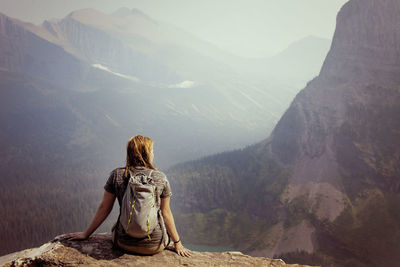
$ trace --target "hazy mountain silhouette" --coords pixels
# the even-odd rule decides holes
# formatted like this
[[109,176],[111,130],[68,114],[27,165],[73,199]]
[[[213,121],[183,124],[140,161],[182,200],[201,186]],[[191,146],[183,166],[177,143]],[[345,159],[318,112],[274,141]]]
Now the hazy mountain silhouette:
[[[260,139],[270,131],[294,94],[298,91],[297,82],[275,80],[267,82],[260,77],[250,77],[243,73],[239,73],[231,67],[241,60],[172,26],[162,24],[150,18],[138,10],[125,11],[124,15],[106,15],[91,8],[73,12],[63,19],[55,22],[46,21],[40,26],[26,23],[1,15],[1,47],[2,52],[0,67],[6,71],[42,80],[62,90],[82,92],[81,99],[89,99],[94,109],[104,109],[104,101],[95,102],[101,95],[112,94],[113,104],[128,98],[133,99],[129,108],[111,104],[102,115],[94,112],[88,114],[83,111],[79,115],[89,121],[99,119],[90,116],[100,117],[126,129],[124,135],[142,129],[155,136],[160,146],[160,162],[165,166],[184,159],[192,158],[227,149],[237,148]],[[153,103],[151,112],[143,112],[141,102]],[[162,127],[166,132],[160,133],[160,121],[167,121],[171,127]],[[137,121],[139,117],[151,124],[146,127]],[[209,128],[213,128],[212,139],[208,137]],[[175,148],[172,144],[181,143],[183,148]],[[303,81],[307,80],[311,73],[303,75]],[[86,141],[91,142],[96,134],[87,134],[93,136]],[[189,138],[182,145],[182,138]],[[127,118],[124,114],[136,114]],[[114,146],[115,142],[110,140],[109,145]],[[77,104],[74,109],[82,109]],[[192,139],[200,141],[193,144]],[[155,120],[147,117],[159,117]],[[174,142],[171,136],[177,136]],[[260,66],[254,65],[254,70]]]

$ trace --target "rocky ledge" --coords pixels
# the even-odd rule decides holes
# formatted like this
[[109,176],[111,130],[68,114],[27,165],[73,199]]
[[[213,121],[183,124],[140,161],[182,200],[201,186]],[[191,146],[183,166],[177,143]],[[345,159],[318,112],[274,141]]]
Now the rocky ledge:
[[52,241],[43,245],[38,248],[29,249],[0,257],[0,266],[90,266],[160,266],[164,267],[171,266],[270,266],[285,266],[299,267],[306,265],[290,264],[285,264],[284,260],[276,259],[271,259],[260,257],[253,257],[245,255],[240,252],[225,252],[221,253],[201,252],[192,251],[192,256],[188,258],[181,257],[169,248],[158,254],[151,256],[143,256],[130,254],[114,248],[109,234],[96,234],[84,241],[70,241],[62,240],[62,236],[58,236]]

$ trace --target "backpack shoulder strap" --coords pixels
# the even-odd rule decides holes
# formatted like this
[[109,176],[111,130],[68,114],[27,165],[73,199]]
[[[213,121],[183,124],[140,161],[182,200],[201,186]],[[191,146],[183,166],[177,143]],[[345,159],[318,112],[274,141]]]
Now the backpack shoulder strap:
[[128,170],[128,176],[127,177],[129,181],[130,179],[131,178],[135,176],[135,172],[130,170]]

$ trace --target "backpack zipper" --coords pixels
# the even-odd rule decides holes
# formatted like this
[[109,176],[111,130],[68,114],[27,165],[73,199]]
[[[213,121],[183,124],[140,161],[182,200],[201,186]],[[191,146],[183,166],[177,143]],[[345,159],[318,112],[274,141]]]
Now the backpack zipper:
[[[147,217],[147,225],[148,229],[147,234],[149,240],[151,240],[150,233],[149,234],[150,229],[149,214]],[[152,204],[153,208],[155,206],[155,202],[154,198],[155,194],[154,195],[155,190],[155,186],[151,186],[153,187],[152,193],[153,199],[153,206]]]
[[133,188],[134,194],[134,198],[133,203],[131,207],[130,215],[126,229],[126,232],[128,232],[128,229],[132,219],[133,211],[136,200],[136,194],[135,185]]

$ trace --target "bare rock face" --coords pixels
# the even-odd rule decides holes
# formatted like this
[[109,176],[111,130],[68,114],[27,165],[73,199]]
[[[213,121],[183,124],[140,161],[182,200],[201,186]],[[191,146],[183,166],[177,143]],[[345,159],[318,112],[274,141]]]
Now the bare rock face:
[[[373,187],[377,186],[384,190],[398,193],[398,145],[399,110],[400,56],[400,2],[396,0],[377,1],[373,0],[351,0],[343,6],[337,17],[337,25],[331,48],[319,76],[313,80],[297,96],[274,130],[271,144],[272,150],[283,163],[293,165],[291,184],[285,194],[289,201],[307,193],[311,202],[311,209],[318,218],[332,221],[338,217],[348,204],[349,191],[360,191],[364,190],[363,184]],[[346,182],[350,180],[354,182],[350,187]],[[359,184],[353,184],[358,178]]]
[[337,17],[337,25],[331,49],[326,59],[320,74],[325,77],[337,78],[345,80],[379,81],[381,83],[392,83],[397,84],[400,80],[400,75],[398,66],[400,63],[400,22],[399,18],[400,10],[400,2],[397,0],[367,0],[363,1],[353,0],[346,3],[342,8]]
[[167,249],[160,253],[152,256],[144,256],[129,254],[113,247],[110,234],[96,234],[86,241],[66,241],[61,239],[62,236],[57,237],[51,242],[45,244],[38,248],[30,249],[0,257],[0,265],[9,267],[13,266],[151,266],[155,267],[180,266],[269,266],[274,267],[287,266],[300,267],[306,265],[290,264],[285,264],[285,262],[279,259],[271,259],[259,257],[253,257],[237,252],[211,253],[212,252],[192,252],[192,256],[188,258],[182,257],[178,255],[173,251]]

